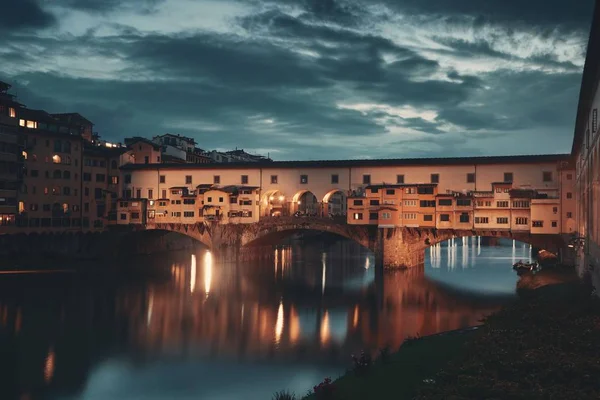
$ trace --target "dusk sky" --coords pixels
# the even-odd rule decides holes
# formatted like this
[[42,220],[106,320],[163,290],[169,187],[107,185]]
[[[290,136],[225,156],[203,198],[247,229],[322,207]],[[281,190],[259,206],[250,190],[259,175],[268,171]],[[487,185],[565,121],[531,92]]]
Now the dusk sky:
[[96,129],[105,140],[119,141],[128,136],[152,136],[169,132],[194,137],[201,148],[227,150],[237,147],[271,156],[274,160],[428,157],[554,153],[570,152],[582,69],[594,0],[375,0],[371,1],[315,0],[0,0],[0,24],[0,79],[11,83],[22,104],[52,112],[79,112],[96,124]]

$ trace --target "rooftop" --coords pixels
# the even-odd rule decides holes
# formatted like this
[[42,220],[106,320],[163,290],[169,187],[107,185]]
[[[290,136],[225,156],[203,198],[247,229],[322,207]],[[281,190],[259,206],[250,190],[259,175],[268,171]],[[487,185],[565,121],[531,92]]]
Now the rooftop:
[[124,142],[126,146],[131,146],[136,143],[140,143],[139,142],[147,144],[153,146],[154,149],[158,151],[160,150],[160,145],[157,144],[153,142],[148,139],[141,137],[136,136],[129,138],[125,138]]
[[73,123],[79,125],[94,125],[93,123],[78,113],[55,113],[51,115],[62,122],[71,123]]
[[529,164],[554,163],[571,159],[571,154],[551,154],[547,155],[492,156],[484,157],[463,157],[441,158],[382,159],[337,160],[293,161],[272,161],[267,164],[251,162],[216,163],[198,164],[131,164],[121,167],[128,170],[159,170],[204,169],[253,169],[262,168],[266,169],[277,168],[322,168],[373,167],[392,167],[434,165],[483,165],[506,164]]

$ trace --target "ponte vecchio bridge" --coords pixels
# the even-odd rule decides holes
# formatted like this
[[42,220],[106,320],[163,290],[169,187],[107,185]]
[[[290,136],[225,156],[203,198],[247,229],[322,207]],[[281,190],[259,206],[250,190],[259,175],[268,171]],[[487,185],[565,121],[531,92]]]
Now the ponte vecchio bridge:
[[[229,164],[129,164],[122,168],[122,196],[115,218],[117,224],[131,226],[138,230],[158,230],[178,232],[191,237],[216,250],[224,246],[244,246],[276,242],[291,233],[312,230],[332,233],[352,240],[374,251],[386,268],[409,267],[422,264],[426,247],[449,239],[468,236],[480,236],[512,238],[552,252],[559,252],[564,246],[563,238],[574,230],[573,169],[568,155],[524,156],[391,160],[312,161]],[[335,194],[341,201],[333,214],[330,200]],[[309,193],[313,195],[311,209],[302,209]]]

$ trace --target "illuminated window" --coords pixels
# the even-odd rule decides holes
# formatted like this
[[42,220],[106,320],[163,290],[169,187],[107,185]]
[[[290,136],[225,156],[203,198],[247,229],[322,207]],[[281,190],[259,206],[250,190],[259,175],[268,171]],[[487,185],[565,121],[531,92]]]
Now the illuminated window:
[[44,190],[44,194],[47,195],[49,194],[49,190],[48,187],[45,187]]
[[25,127],[26,123],[26,121],[22,119],[19,120],[19,124],[21,127]]
[[69,205],[67,203],[63,203],[62,206],[63,213],[68,213],[69,211]]
[[22,151],[22,156],[24,160],[27,160],[28,159],[28,155],[26,151]]
[[23,213],[25,210],[25,203],[23,201],[19,201],[18,210],[19,213]]
[[362,220],[363,218],[363,214],[361,213],[354,213],[353,215],[353,219],[356,220]]
[[58,155],[54,155],[52,158],[52,162],[56,164],[60,164],[61,162],[62,161],[60,156]]
[[37,129],[37,122],[35,121],[29,121],[29,119],[26,123],[27,128],[36,129]]
[[15,108],[11,107],[9,107],[9,117],[14,118],[16,117],[16,112]]

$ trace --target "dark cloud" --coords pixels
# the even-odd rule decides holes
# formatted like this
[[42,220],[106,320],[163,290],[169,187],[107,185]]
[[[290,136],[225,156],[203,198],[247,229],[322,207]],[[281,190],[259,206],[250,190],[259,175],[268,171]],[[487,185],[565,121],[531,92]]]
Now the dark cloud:
[[73,9],[80,10],[92,13],[103,12],[107,12],[126,7],[132,8],[136,10],[140,13],[145,13],[153,11],[157,5],[164,2],[166,0],[53,0],[53,4]]
[[244,88],[299,87],[307,88],[325,86],[326,82],[312,66],[300,56],[280,47],[266,43],[238,40],[207,34],[178,37],[150,36],[134,38],[129,43],[129,58],[143,63],[158,72],[169,75],[199,76],[230,85],[240,85]]
[[[105,24],[92,26],[82,35],[4,35],[0,40],[0,51],[13,72],[1,78],[15,84],[20,99],[31,107],[57,112],[78,111],[94,122],[101,137],[115,141],[131,135],[151,136],[170,131],[195,137],[202,148],[257,148],[278,150],[273,158],[294,159],[502,154],[555,148],[554,152],[570,140],[564,134],[572,131],[581,68],[571,61],[551,54],[517,57],[493,46],[494,36],[474,42],[448,37],[433,38],[442,46],[422,52],[417,40],[402,45],[367,28],[378,23],[363,2],[305,0],[301,3],[284,0],[257,9],[257,14],[232,21],[233,32],[225,35],[199,29],[173,34],[160,33],[160,27],[149,33],[120,19],[121,25],[112,24],[107,14],[114,11],[143,14],[159,3],[154,0],[56,0],[59,4],[104,17]],[[501,24],[509,34],[518,24],[517,20],[531,18],[529,4],[522,4],[526,11],[512,11],[513,0],[497,5],[459,0],[456,6],[441,0],[390,2],[386,4],[404,12],[418,13],[469,29],[484,29],[490,21],[509,21]],[[555,40],[557,33],[585,29],[584,17],[573,10],[561,25],[552,25],[554,11],[539,16],[535,31],[540,40]],[[444,59],[458,59],[465,63],[494,60],[500,68],[491,72],[469,73],[444,66]],[[121,67],[110,75],[100,67],[90,63],[89,70],[69,70],[70,64],[91,57],[101,58],[112,68]],[[404,118],[393,113],[394,107],[438,113],[436,119]],[[26,3],[51,19],[44,23],[29,21],[20,28],[42,28],[52,26],[52,17],[33,2]],[[290,16],[277,8],[282,4],[303,5],[304,11]],[[536,64],[537,71],[510,68],[516,59],[523,63]],[[56,67],[55,58],[60,58],[67,68]],[[364,105],[360,112],[343,106]],[[257,6],[257,0],[239,0]]]
[[383,0],[393,9],[400,10],[410,13],[420,13],[443,16],[463,16],[467,15],[478,17],[479,24],[487,21],[502,22],[511,24],[522,23],[530,23],[540,26],[547,25],[560,26],[588,30],[591,20],[594,0],[580,0],[576,1],[564,0],[530,0],[526,1],[518,0],[484,1],[476,0]]
[[40,29],[50,27],[56,22],[54,16],[48,12],[44,10],[36,0],[0,0],[0,31],[14,32],[24,30]]

